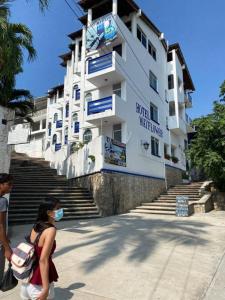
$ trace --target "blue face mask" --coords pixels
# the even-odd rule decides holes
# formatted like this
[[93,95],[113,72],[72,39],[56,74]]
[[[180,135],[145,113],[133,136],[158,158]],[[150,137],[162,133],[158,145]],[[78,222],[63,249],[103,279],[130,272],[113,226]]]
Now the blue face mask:
[[63,209],[59,209],[54,212],[55,214],[55,218],[54,216],[55,221],[60,221],[63,217],[64,213]]

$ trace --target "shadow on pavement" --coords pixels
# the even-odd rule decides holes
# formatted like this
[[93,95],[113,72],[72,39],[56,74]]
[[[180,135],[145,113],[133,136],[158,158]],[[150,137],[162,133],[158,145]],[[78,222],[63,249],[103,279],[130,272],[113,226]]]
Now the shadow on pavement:
[[73,298],[74,294],[74,290],[84,287],[86,285],[83,283],[73,283],[75,284],[71,284],[69,287],[65,288],[56,287],[55,290],[55,300],[68,300]]
[[188,247],[195,245],[206,245],[208,240],[203,238],[205,233],[204,227],[209,226],[208,224],[187,218],[181,218],[177,219],[173,217],[171,219],[167,217],[166,219],[160,218],[147,219],[140,216],[128,215],[122,215],[86,222],[81,222],[69,228],[64,224],[64,230],[74,232],[78,229],[85,231],[85,227],[98,226],[97,232],[93,231],[87,236],[85,241],[64,247],[55,253],[55,257],[58,257],[79,248],[85,247],[91,245],[97,245],[99,250],[97,255],[91,257],[83,263],[83,267],[86,272],[90,272],[93,271],[112,258],[121,254],[127,245],[131,245],[131,249],[127,258],[128,262],[141,262],[146,260],[149,256],[155,252],[160,245],[166,247],[166,245],[172,242],[177,246],[181,245]]

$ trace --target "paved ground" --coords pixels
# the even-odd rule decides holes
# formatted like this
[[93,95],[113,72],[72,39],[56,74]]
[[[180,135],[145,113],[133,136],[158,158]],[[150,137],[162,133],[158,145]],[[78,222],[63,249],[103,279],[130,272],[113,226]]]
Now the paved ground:
[[[56,300],[65,300],[69,299],[84,300],[192,300],[200,299],[211,300],[221,300],[225,298],[225,212],[212,212],[205,215],[196,215],[189,218],[178,218],[171,216],[160,217],[149,215],[140,215],[130,214],[89,221],[80,221],[68,222],[59,224],[60,228],[57,235],[57,241],[58,249],[55,256],[55,262],[61,278],[56,286]],[[13,236],[19,241],[23,235],[28,232],[29,226],[19,226],[13,228]],[[4,294],[0,292],[0,299],[19,300],[19,287],[14,290]]]

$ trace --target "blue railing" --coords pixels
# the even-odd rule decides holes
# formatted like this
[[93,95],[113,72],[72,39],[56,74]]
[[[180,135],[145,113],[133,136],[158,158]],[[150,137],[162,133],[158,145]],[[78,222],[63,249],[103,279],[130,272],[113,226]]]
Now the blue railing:
[[88,106],[87,113],[89,115],[95,114],[103,112],[107,110],[112,110],[112,96],[111,96],[109,97],[108,97],[94,101],[92,101],[88,102]]
[[59,144],[55,144],[55,151],[59,151],[61,149],[62,145],[61,143]]
[[94,59],[89,60],[88,63],[88,74],[90,74],[106,69],[110,67],[112,67],[112,52]]
[[79,124],[79,122],[75,122],[74,127],[74,133],[79,133],[80,122]]
[[58,120],[56,123],[56,128],[62,128],[62,124],[63,124],[62,120]]

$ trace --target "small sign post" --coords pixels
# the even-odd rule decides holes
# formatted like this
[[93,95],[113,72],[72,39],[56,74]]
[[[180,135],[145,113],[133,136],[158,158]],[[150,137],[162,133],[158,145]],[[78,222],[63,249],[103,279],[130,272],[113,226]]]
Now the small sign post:
[[189,197],[187,196],[177,196],[176,199],[176,216],[181,217],[188,217],[189,215],[189,209],[188,205]]

